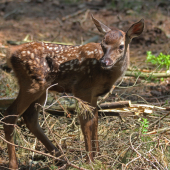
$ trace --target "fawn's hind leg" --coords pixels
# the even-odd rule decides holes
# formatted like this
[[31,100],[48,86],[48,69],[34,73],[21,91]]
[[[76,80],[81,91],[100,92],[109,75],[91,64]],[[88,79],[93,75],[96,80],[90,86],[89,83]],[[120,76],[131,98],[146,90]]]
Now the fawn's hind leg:
[[43,131],[39,124],[38,119],[38,113],[40,109],[40,106],[35,106],[36,104],[37,103],[41,105],[43,105],[45,101],[46,95],[46,93],[44,93],[40,98],[33,102],[25,112],[24,111],[23,117],[25,121],[26,125],[31,132],[42,142],[51,154],[54,154],[55,151],[55,156],[59,156],[61,155],[57,148],[56,148],[46,136]]
[[[13,143],[14,143],[13,139],[14,127],[17,121],[19,116],[21,116],[30,105],[33,102],[42,95],[42,92],[37,92],[34,94],[32,94],[24,89],[20,89],[18,96],[14,102],[8,108],[5,112],[4,115],[4,125],[5,137],[8,142]],[[18,167],[16,155],[15,150],[15,146],[11,145],[12,144],[7,144],[8,149],[9,161],[9,167],[13,169],[17,169]]]

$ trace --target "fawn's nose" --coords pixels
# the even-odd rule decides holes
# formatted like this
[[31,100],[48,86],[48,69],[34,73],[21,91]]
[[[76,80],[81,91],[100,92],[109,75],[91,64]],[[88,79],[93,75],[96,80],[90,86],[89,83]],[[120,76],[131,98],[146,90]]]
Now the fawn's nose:
[[101,62],[102,66],[105,67],[111,66],[113,63],[113,61],[109,58],[104,58],[106,59],[102,59]]

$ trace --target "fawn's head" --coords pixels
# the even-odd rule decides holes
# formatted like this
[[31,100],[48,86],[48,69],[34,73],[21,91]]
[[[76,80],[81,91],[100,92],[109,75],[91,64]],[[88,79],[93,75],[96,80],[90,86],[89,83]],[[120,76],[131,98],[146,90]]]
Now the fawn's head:
[[143,32],[144,26],[144,20],[142,19],[138,22],[134,24],[130,27],[126,33],[118,29],[111,29],[96,19],[92,16],[93,21],[99,31],[100,32],[104,34],[104,37],[101,43],[101,46],[105,55],[100,60],[102,68],[107,69],[109,69],[113,67],[113,65],[121,59],[125,57],[128,47],[129,44],[133,38],[138,36]]

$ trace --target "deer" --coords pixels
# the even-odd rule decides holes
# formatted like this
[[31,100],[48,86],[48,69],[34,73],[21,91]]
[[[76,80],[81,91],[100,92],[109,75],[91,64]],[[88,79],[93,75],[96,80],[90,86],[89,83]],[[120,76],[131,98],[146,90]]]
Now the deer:
[[[131,25],[126,33],[116,28],[111,29],[98,20],[91,16],[94,23],[98,30],[103,36],[101,43],[95,43],[91,42],[84,45],[65,45],[41,42],[32,42],[14,46],[10,46],[7,52],[7,63],[13,70],[18,81],[19,87],[19,92],[17,97],[11,105],[7,109],[4,114],[4,125],[5,139],[9,142],[7,144],[9,159],[9,167],[16,170],[18,167],[17,159],[15,150],[15,146],[10,144],[10,143],[14,143],[13,138],[14,127],[17,122],[19,116],[23,116],[25,122],[28,129],[38,138],[51,154],[55,154],[57,156],[61,156],[59,149],[55,146],[51,142],[44,133],[39,124],[38,119],[38,114],[40,110],[40,105],[44,104],[46,97],[46,89],[51,86],[52,86],[48,91],[63,93],[71,93],[76,97],[90,104],[93,108],[93,116],[84,117],[83,115],[78,115],[82,132],[84,136],[85,145],[85,149],[87,152],[87,161],[94,161],[95,155],[99,153],[98,130],[98,118],[97,101],[98,97],[109,92],[113,85],[124,75],[129,63],[129,45],[132,39],[139,36],[143,32],[144,26],[144,21],[143,19]],[[39,106],[35,107],[38,102]]]

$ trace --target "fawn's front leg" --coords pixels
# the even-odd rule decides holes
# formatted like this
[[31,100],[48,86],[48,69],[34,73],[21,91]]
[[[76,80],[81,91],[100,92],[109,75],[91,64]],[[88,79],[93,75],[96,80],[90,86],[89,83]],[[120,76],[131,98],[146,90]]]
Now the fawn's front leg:
[[99,151],[98,134],[98,113],[96,109],[95,110],[94,117],[87,116],[86,119],[83,115],[79,115],[79,119],[80,121],[81,127],[84,137],[85,142],[85,146],[87,153],[87,161],[94,161],[94,157],[97,151],[98,153]]
[[[82,114],[83,115],[79,114],[79,118],[81,126],[82,131],[84,136],[85,143],[85,147],[87,152],[87,161],[94,161],[94,157],[97,151],[98,153],[99,151],[98,134],[98,112],[96,107],[97,103],[97,99],[94,101],[90,102],[93,107],[94,107],[93,115],[92,116],[88,113],[86,113],[86,116]],[[87,99],[86,100],[87,102]]]

